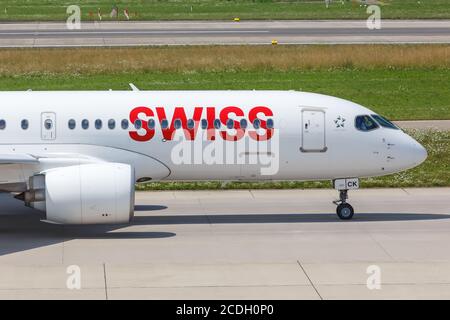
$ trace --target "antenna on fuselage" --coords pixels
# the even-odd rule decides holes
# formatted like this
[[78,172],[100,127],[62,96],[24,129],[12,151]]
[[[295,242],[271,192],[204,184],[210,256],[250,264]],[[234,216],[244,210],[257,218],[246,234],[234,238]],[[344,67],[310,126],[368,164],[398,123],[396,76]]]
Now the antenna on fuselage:
[[131,86],[132,91],[140,91],[133,83],[129,83],[130,88]]

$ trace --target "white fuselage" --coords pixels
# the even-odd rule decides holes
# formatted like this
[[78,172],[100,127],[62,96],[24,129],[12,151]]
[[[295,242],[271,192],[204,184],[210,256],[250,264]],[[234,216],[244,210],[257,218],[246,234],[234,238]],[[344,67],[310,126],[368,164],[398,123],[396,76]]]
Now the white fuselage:
[[[81,164],[109,162],[130,164],[135,170],[137,181],[180,180],[317,180],[385,175],[414,167],[426,159],[426,152],[421,145],[402,131],[380,126],[376,130],[362,131],[355,128],[355,117],[359,115],[373,115],[372,111],[352,102],[323,95],[290,91],[135,91],[77,92],[30,92],[0,92],[1,109],[0,120],[4,120],[5,127],[0,129],[0,154],[12,157],[16,154],[26,154],[38,159],[39,162],[4,161],[0,168],[0,183],[5,191],[23,191],[30,176],[55,168]],[[174,130],[168,140],[161,126],[164,112],[170,126],[176,126],[174,115],[175,107],[186,115],[186,119],[176,113],[183,127]],[[183,130],[189,131],[184,120],[195,119],[194,135],[189,140]],[[260,129],[254,129],[251,114],[259,119]],[[241,119],[247,119],[247,129],[236,127]],[[223,117],[220,129],[214,128],[212,122]],[[227,129],[227,119],[235,120],[235,127]],[[120,127],[124,119],[130,122],[128,129]],[[202,128],[201,120],[208,120],[208,129]],[[155,129],[148,129],[150,119],[154,120]],[[256,144],[256,148],[247,148],[244,142]],[[136,118],[141,120],[137,130],[133,123]],[[89,128],[82,128],[83,120],[89,121]],[[269,118],[273,123],[273,128],[267,129]],[[186,148],[191,148],[192,154],[186,154]],[[221,149],[224,153],[222,157],[216,155]],[[70,121],[76,126],[72,129],[68,126]],[[227,157],[230,153],[233,149],[234,156]],[[223,139],[222,135],[228,135],[228,140]],[[227,107],[227,112],[221,113]]]

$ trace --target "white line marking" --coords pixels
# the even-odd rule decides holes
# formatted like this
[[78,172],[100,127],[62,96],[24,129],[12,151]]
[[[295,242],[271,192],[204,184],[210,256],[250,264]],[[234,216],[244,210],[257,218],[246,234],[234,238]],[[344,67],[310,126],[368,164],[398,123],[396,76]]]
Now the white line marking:
[[47,35],[98,35],[125,34],[228,34],[251,33],[270,33],[270,31],[264,30],[248,30],[250,31],[242,30],[203,30],[181,31],[173,31],[169,30],[165,31],[106,31],[72,31],[50,32],[41,32],[43,31],[35,32],[0,32],[0,35],[30,35],[34,36]]
[[[182,43],[141,43],[119,44],[42,44],[20,45],[0,45],[0,48],[58,48],[97,47],[141,47],[146,46],[150,47],[159,46],[199,46],[218,45],[222,46],[245,45],[272,46],[272,44],[268,42],[233,42],[227,43],[215,42],[197,43],[192,44]],[[441,41],[437,42],[426,42],[410,41],[391,42],[387,41],[373,42],[360,42],[353,41],[349,42],[287,42],[279,43],[278,45],[318,45],[358,44],[389,44],[393,45],[412,44],[449,44],[450,41],[446,42]]]

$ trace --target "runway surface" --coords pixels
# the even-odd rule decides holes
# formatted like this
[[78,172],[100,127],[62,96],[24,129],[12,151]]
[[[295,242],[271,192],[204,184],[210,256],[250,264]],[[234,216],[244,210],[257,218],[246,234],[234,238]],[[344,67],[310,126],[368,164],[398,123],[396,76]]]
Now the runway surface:
[[378,30],[369,30],[365,21],[332,20],[334,21],[243,21],[239,22],[225,21],[129,22],[83,22],[80,30],[68,30],[65,23],[8,23],[0,24],[0,47],[55,47],[114,46],[169,45],[237,44],[270,44],[274,39],[280,44],[308,44],[315,43],[319,44],[346,43],[450,43],[450,20],[413,20],[409,21],[401,20],[382,20],[382,28]]
[[[19,298],[166,299],[213,299],[217,298],[282,299],[443,298],[450,299],[450,188],[430,189],[369,189],[350,192],[350,201],[358,212],[352,222],[339,221],[334,212],[335,208],[331,202],[338,194],[332,190],[289,190],[142,192],[137,194],[136,216],[131,226],[107,227],[103,226],[63,227],[41,223],[37,214],[21,208],[17,215],[11,215],[16,200],[3,197],[0,219],[0,298],[10,299]],[[81,267],[81,290],[67,290],[67,268],[70,264]],[[366,285],[368,277],[367,268],[374,265],[381,271],[381,290],[369,290]]]

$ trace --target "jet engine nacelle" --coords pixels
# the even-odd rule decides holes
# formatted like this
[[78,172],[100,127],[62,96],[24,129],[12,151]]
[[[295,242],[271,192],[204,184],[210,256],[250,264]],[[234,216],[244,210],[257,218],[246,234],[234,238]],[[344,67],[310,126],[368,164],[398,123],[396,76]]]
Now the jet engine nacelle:
[[134,170],[130,165],[114,163],[106,163],[102,164],[90,164],[66,167],[54,169],[45,172],[45,205],[47,221],[60,224],[117,224],[130,222],[134,214],[134,189],[135,179]]

